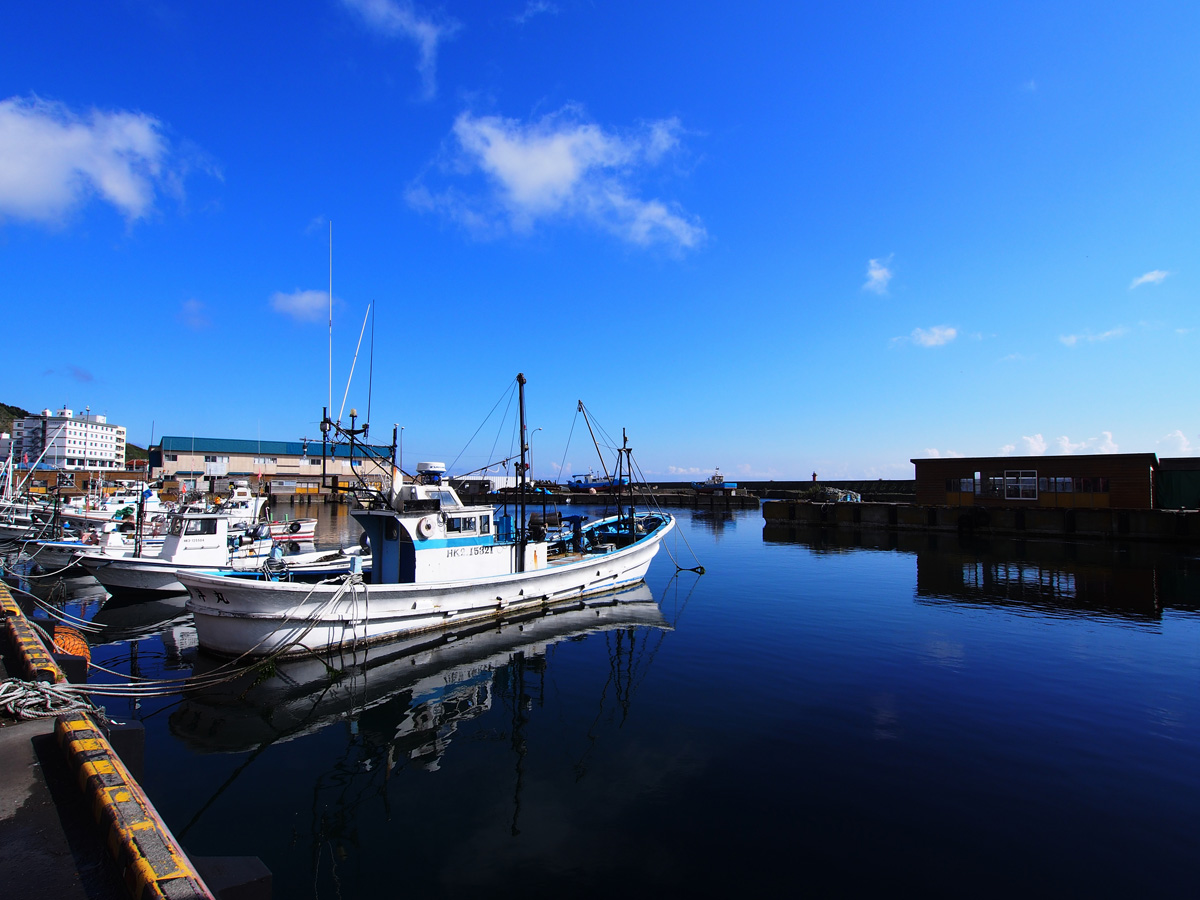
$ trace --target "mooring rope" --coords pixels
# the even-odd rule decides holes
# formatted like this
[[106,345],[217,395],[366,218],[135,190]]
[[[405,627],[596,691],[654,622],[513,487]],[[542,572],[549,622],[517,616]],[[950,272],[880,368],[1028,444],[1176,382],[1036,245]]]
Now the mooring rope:
[[58,716],[77,711],[87,711],[106,723],[108,719],[103,709],[95,706],[88,698],[77,691],[78,686],[66,684],[50,684],[42,682],[30,682],[17,679],[6,679],[0,682],[0,708],[11,717],[25,720]]

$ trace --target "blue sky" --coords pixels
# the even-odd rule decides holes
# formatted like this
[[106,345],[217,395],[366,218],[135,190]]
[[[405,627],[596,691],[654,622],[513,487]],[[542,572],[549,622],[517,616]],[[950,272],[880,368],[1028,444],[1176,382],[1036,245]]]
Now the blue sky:
[[[612,435],[627,427],[641,469],[662,480],[721,472],[746,479],[912,477],[911,457],[1086,452],[1198,453],[1197,211],[1200,207],[1200,4],[773,4],[527,2],[409,3],[398,0],[310,0],[278,5],[125,1],[112,4],[8,4],[0,15],[0,287],[8,326],[0,400],[29,408],[89,406],[126,425],[135,444],[163,434],[282,439],[311,436],[329,395],[327,319],[330,221],[333,234],[333,405],[339,407],[367,303],[376,303],[372,420],[377,435],[405,425],[405,460],[457,458],[518,371],[526,372],[539,476],[596,465],[574,419],[579,398]],[[458,469],[487,461],[497,438],[494,418],[462,455]],[[368,354],[364,343],[347,405],[366,409]]]

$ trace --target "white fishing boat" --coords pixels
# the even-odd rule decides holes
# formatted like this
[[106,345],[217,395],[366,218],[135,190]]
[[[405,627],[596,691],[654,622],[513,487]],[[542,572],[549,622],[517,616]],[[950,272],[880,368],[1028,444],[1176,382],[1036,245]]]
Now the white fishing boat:
[[179,581],[179,573],[188,570],[210,570],[217,568],[252,571],[263,565],[277,547],[264,523],[245,533],[230,532],[228,518],[220,513],[180,513],[170,515],[163,547],[156,557],[113,557],[83,556],[78,562],[111,593],[149,595],[184,592],[185,588]]
[[102,530],[89,532],[79,537],[54,540],[28,540],[23,545],[22,561],[27,561],[37,564],[45,571],[59,571],[79,564],[84,556],[103,558],[123,558],[138,555],[145,557],[157,556],[163,548],[165,537],[161,531],[144,535],[139,543],[136,534],[121,531],[112,523],[105,523]]
[[[558,524],[536,512],[526,520],[524,499],[518,501],[517,516],[498,515],[491,505],[465,505],[443,476],[446,468],[441,463],[420,463],[413,481],[404,484],[393,438],[393,485],[389,494],[352,513],[365,532],[372,552],[373,566],[369,585],[354,575],[335,583],[308,585],[266,580],[251,581],[198,571],[179,572],[179,580],[186,586],[201,648],[224,655],[253,656],[303,653],[338,645],[387,640],[427,631],[470,627],[481,622],[570,603],[604,603],[603,595],[642,581],[662,541],[676,523],[668,513],[636,514],[631,501],[627,512],[585,524],[582,516],[574,517],[571,532],[548,535],[546,526]],[[524,411],[524,377],[518,374],[521,443],[519,473],[524,481],[528,447]],[[322,432],[342,431],[326,414]],[[620,451],[632,472],[628,447]]]
[[143,517],[149,518],[164,514],[172,509],[171,505],[161,499],[156,490],[147,486],[143,483],[132,487],[123,487],[102,496],[83,494],[64,500],[58,513],[64,519],[88,523],[104,522],[115,519],[124,519],[132,522],[136,519],[139,502],[142,506]]

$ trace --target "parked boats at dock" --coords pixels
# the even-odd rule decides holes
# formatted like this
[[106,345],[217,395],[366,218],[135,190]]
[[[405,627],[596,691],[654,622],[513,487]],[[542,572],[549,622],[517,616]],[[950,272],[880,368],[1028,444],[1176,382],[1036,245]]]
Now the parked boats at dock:
[[[403,484],[393,439],[393,488],[352,514],[366,534],[374,560],[370,584],[354,575],[338,584],[299,585],[280,581],[239,579],[216,573],[181,570],[178,578],[187,588],[201,648],[237,657],[309,652],[327,647],[398,638],[403,635],[473,626],[488,620],[531,612],[564,603],[604,603],[601,595],[641,582],[663,539],[676,524],[667,512],[637,514],[633,507],[595,522],[572,516],[570,533],[549,534],[547,528],[560,523],[534,512],[526,521],[524,492],[519,492],[516,521],[509,514],[497,515],[491,505],[466,505],[444,477],[445,466],[431,462],[418,464],[415,479]],[[521,448],[518,471],[523,483],[528,449],[524,407],[524,377],[518,374]],[[326,415],[321,425],[324,433],[341,433],[341,427]],[[627,445],[619,452],[626,457],[624,471],[633,471]]]
[[[114,593],[151,596],[186,591],[179,579],[180,572],[191,570],[229,569],[235,571],[255,571],[270,559],[280,564],[279,571],[286,571],[290,563],[311,564],[331,554],[317,551],[312,544],[298,545],[301,552],[288,554],[274,541],[265,522],[244,533],[230,530],[228,517],[215,513],[182,513],[171,515],[163,548],[157,556],[127,557],[122,558],[83,556],[79,563],[107,589]],[[315,573],[320,576],[338,570],[326,567]],[[340,571],[349,571],[350,563],[347,559]]]

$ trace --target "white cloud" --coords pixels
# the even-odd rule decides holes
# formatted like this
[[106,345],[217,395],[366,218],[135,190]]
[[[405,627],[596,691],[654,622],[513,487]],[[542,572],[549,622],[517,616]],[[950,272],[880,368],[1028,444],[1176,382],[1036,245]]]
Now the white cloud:
[[38,98],[11,97],[0,102],[0,217],[54,224],[62,221],[71,211],[95,195],[117,208],[130,222],[150,215],[159,191],[178,191],[183,172],[172,165],[171,148],[157,119],[140,113],[91,109],[79,115],[63,105]]
[[1189,454],[1192,450],[1192,446],[1188,438],[1181,430],[1177,429],[1159,439],[1157,443],[1166,452],[1182,454]]
[[182,302],[176,319],[186,327],[192,330],[203,330],[211,324],[203,302],[195,299],[189,299]]
[[945,451],[944,453],[935,448],[926,448],[924,452],[927,458],[964,458],[964,454],[956,451]]
[[328,321],[329,297],[328,292],[317,290],[297,290],[291,293],[276,292],[270,298],[269,303],[274,310],[298,320],[315,322]]
[[505,226],[517,231],[528,231],[539,221],[559,218],[584,220],[639,246],[662,244],[678,248],[696,247],[707,235],[700,222],[659,199],[646,200],[635,195],[634,177],[679,146],[680,123],[676,118],[652,122],[630,135],[615,134],[582,120],[578,109],[570,107],[534,122],[462,113],[452,129],[459,150],[458,173],[481,172],[486,178],[487,190],[473,196],[454,188],[436,194],[423,185],[415,185],[407,195],[412,206],[439,211],[484,236],[502,231]]
[[1132,290],[1144,284],[1158,284],[1171,274],[1169,271],[1161,270],[1153,270],[1134,279],[1130,285],[1129,289]]
[[519,24],[524,24],[531,19],[540,14],[558,14],[558,6],[545,0],[528,0],[526,7],[521,13],[513,17],[513,20]]
[[1059,436],[1056,442],[1058,446],[1060,454],[1069,455],[1077,451],[1086,447],[1086,441],[1078,443],[1072,443],[1068,436]]
[[679,467],[671,465],[667,467],[667,474],[672,475],[694,475],[703,474],[707,471],[698,467]]
[[890,266],[893,254],[885,258],[869,260],[866,281],[863,285],[863,289],[882,295],[887,295],[888,285],[893,276]]
[[439,23],[421,11],[409,0],[343,0],[344,4],[360,16],[369,28],[388,37],[404,37],[415,43],[419,54],[417,67],[421,77],[425,98],[432,98],[436,92],[436,60],[438,44],[452,35],[459,27],[457,22],[449,20]]
[[1124,326],[1120,326],[1099,334],[1086,333],[1060,336],[1059,340],[1067,346],[1074,346],[1081,341],[1086,342],[1099,342],[1106,341],[1121,337],[1128,333],[1128,328]]
[[1041,434],[1039,433],[1032,436],[1023,436],[1022,439],[1025,443],[1026,447],[1026,455],[1032,455],[1036,456],[1044,454],[1047,448],[1047,443]]
[[956,328],[948,326],[935,326],[929,329],[915,328],[910,336],[914,344],[925,347],[933,347],[942,346],[954,340],[958,334]]
[[[1107,454],[1120,452],[1111,431],[1101,431],[1100,436],[1073,442],[1066,434],[1054,440],[1057,455],[1069,455],[1082,452],[1088,453]],[[1023,455],[1038,456],[1045,455],[1049,447],[1049,442],[1039,433],[1034,435],[1021,437],[1025,445]],[[1011,455],[1016,449],[1016,445],[1008,444],[1001,449],[1001,455]]]

